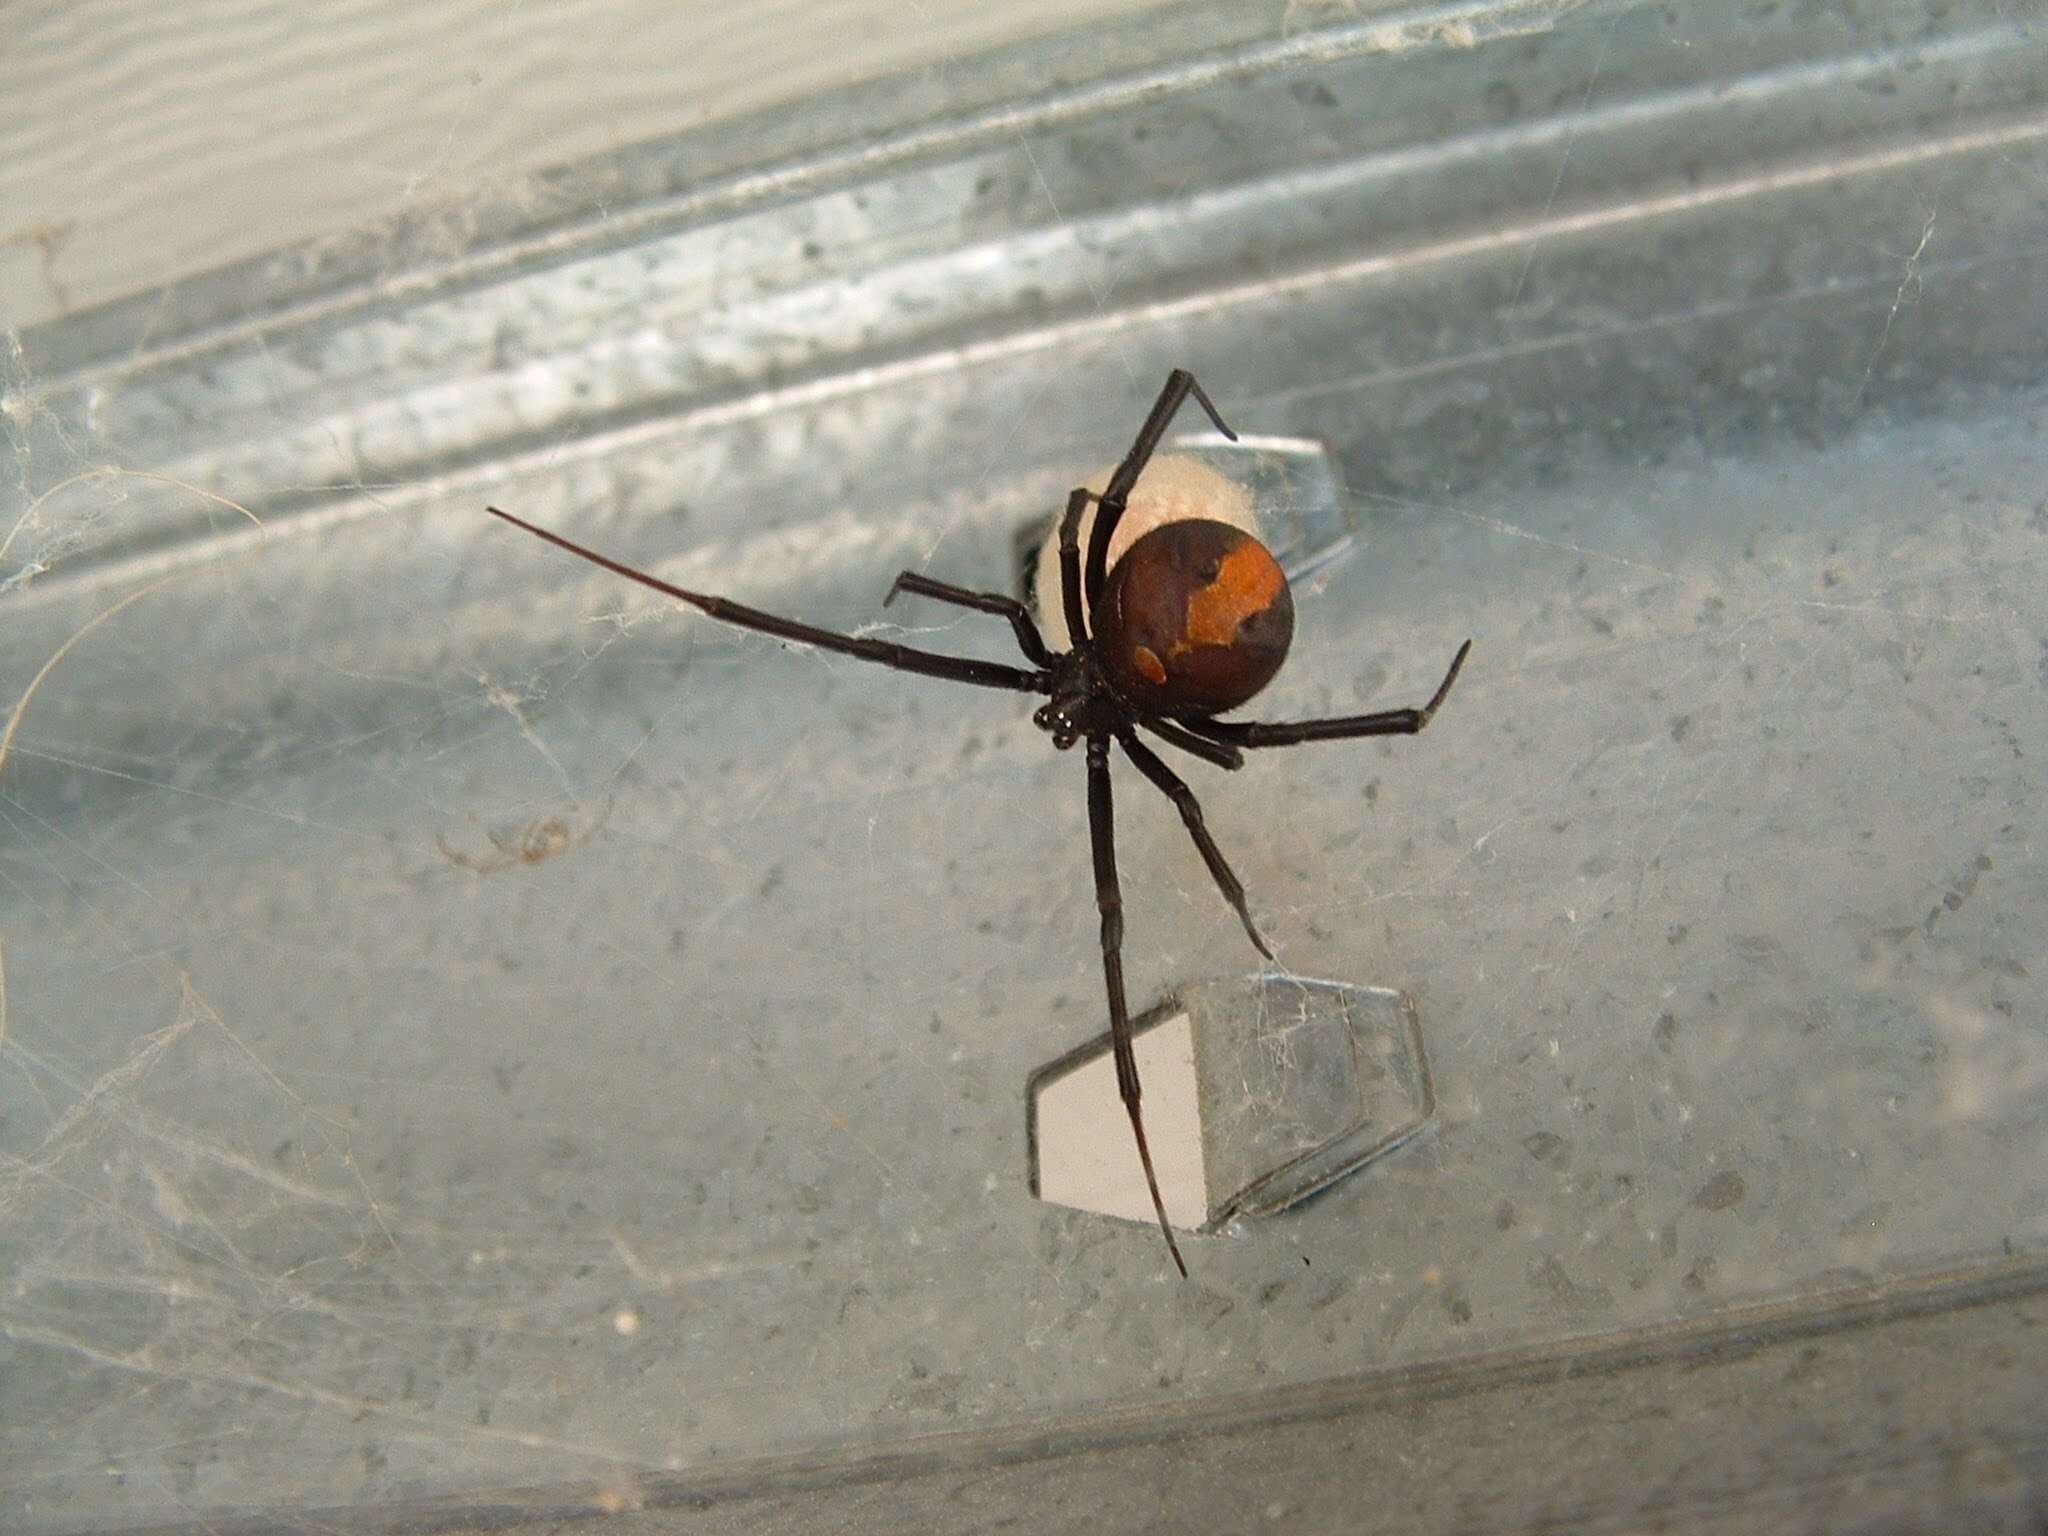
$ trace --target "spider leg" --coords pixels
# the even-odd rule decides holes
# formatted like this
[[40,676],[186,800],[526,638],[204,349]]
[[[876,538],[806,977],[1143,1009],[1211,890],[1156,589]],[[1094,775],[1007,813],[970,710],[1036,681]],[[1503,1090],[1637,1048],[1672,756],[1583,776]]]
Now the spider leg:
[[899,670],[978,685],[1032,693],[1049,691],[1050,677],[1044,670],[1028,671],[1001,663],[953,657],[865,637],[850,636],[787,619],[725,599],[682,589],[496,508],[487,508],[493,515],[599,567],[695,607],[717,620],[803,644],[849,655]]
[[1162,1233],[1183,1279],[1188,1272],[1165,1212],[1143,1124],[1133,1035],[1126,1002],[1121,961],[1122,907],[1115,861],[1112,800],[1107,733],[1093,732],[1087,738],[1088,797],[1096,894],[1101,920],[1101,942],[1119,1092],[1129,1114],[1138,1151]]
[[1248,912],[1245,891],[1207,830],[1199,804],[1189,787],[1128,728],[1118,732],[1118,741],[1137,768],[1173,802],[1222,895],[1234,909],[1254,947],[1269,961],[1274,958]]
[[1439,687],[1424,707],[1396,709],[1360,715],[1291,722],[1240,722],[1205,720],[1188,722],[1189,729],[1214,741],[1242,748],[1282,746],[1309,741],[1371,736],[1415,734],[1427,725],[1448,694],[1473,644],[1469,638],[1459,649]]
[[1237,435],[1225,424],[1207,395],[1188,370],[1173,369],[1127,454],[1100,498],[1088,545],[1084,589],[1090,610],[1099,598],[1106,574],[1106,558],[1110,537],[1124,513],[1126,500],[1165,434],[1175,413],[1192,393],[1219,432],[1234,442]]
[[1007,595],[974,591],[906,570],[899,574],[883,601],[883,607],[890,606],[899,592],[904,591],[1007,618],[1027,659],[1042,667],[1051,665],[1054,658],[1022,602]]
[[1236,747],[1205,739],[1163,717],[1137,713],[1138,723],[1172,745],[1226,770],[1242,769],[1244,760],[1242,754]]

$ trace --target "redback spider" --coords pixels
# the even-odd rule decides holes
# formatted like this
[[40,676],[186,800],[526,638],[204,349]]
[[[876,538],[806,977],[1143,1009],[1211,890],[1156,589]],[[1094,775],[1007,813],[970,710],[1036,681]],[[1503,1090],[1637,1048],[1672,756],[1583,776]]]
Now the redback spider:
[[[1060,750],[1085,741],[1094,880],[1116,1073],[1161,1230],[1181,1276],[1188,1274],[1163,1205],[1146,1138],[1121,958],[1122,906],[1114,848],[1109,746],[1115,742],[1145,778],[1173,802],[1211,875],[1262,957],[1273,958],[1249,914],[1243,889],[1208,832],[1193,792],[1139,736],[1139,730],[1226,770],[1242,767],[1242,750],[1340,738],[1415,734],[1428,724],[1457,678],[1472,643],[1463,642],[1433,696],[1421,707],[1291,722],[1225,721],[1213,717],[1248,702],[1276,675],[1292,640],[1293,602],[1285,575],[1259,541],[1222,522],[1193,517],[1170,521],[1138,538],[1111,569],[1104,570],[1111,534],[1177,410],[1191,394],[1226,438],[1236,439],[1190,372],[1172,371],[1127,454],[1099,497],[1082,487],[1071,492],[1058,532],[1061,601],[1072,649],[1052,653],[1025,606],[1014,597],[962,588],[909,570],[897,575],[883,605],[904,591],[1005,618],[1031,667],[954,657],[874,638],[845,635],[677,587],[493,507],[487,511],[579,557],[736,626],[915,673],[981,686],[1049,696],[1032,717]],[[1099,502],[1083,560],[1079,525],[1090,500]]]

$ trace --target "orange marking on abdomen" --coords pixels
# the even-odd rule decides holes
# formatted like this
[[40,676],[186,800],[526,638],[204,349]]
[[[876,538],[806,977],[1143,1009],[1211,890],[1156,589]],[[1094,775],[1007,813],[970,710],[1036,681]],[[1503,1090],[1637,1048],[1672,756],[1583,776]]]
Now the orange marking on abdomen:
[[1141,645],[1135,648],[1133,663],[1138,673],[1154,686],[1163,686],[1167,679],[1167,672],[1161,660],[1150,648]]
[[1283,572],[1268,552],[1258,543],[1247,538],[1223,557],[1216,580],[1191,594],[1187,604],[1183,638],[1170,648],[1173,655],[1197,645],[1230,646],[1235,640],[1239,626],[1247,618],[1270,607],[1286,584]]

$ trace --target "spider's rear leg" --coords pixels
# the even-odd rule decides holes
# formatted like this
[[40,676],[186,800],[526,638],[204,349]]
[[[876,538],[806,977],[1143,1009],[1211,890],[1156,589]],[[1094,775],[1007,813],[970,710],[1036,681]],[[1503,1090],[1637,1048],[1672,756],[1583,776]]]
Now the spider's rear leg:
[[883,600],[883,607],[890,606],[899,592],[908,592],[982,612],[1004,617],[1010,622],[1022,652],[1036,665],[1049,667],[1054,659],[1029,613],[1020,601],[1004,594],[977,591],[934,579],[917,572],[906,570],[898,575]]
[[1226,770],[1242,769],[1244,762],[1242,753],[1236,748],[1201,737],[1159,715],[1138,715],[1139,724],[1174,746]]
[[1246,933],[1261,955],[1270,961],[1274,958],[1249,914],[1245,891],[1207,830],[1199,804],[1189,787],[1128,728],[1117,733],[1119,742],[1138,769],[1175,804],[1218,889],[1239,916]]
[[1241,748],[1285,746],[1310,741],[1419,733],[1433,718],[1457,678],[1472,646],[1469,638],[1460,647],[1437,690],[1424,706],[1386,710],[1367,714],[1298,721],[1276,722],[1203,720],[1191,723],[1188,728],[1213,741]]

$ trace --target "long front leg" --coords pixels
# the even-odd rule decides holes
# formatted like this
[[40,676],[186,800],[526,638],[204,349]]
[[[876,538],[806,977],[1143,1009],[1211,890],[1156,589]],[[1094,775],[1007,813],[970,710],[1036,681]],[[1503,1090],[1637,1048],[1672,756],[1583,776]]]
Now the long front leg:
[[773,615],[724,598],[687,591],[499,509],[488,506],[488,512],[580,558],[648,588],[691,605],[722,622],[884,665],[899,670],[984,686],[1027,692],[1048,692],[1049,676],[1041,671],[1028,671],[999,663],[949,656],[865,637],[850,636]]
[[1127,1007],[1121,962],[1122,906],[1114,853],[1113,813],[1107,735],[1098,731],[1087,738],[1088,798],[1096,893],[1101,922],[1100,939],[1110,1013],[1111,1037],[1120,1095],[1128,1111],[1150,1194],[1166,1244],[1183,1279],[1188,1273],[1163,1206],[1143,1123],[1133,1035]]
[[1181,405],[1192,393],[1220,434],[1235,442],[1237,435],[1224,423],[1213,404],[1189,371],[1173,369],[1128,453],[1115,472],[1101,497],[1088,544],[1084,589],[1091,613],[1098,599],[1105,579],[1107,550],[1112,533],[1122,517],[1129,496]]
[[1117,740],[1140,771],[1173,802],[1220,892],[1236,912],[1251,942],[1267,960],[1274,958],[1249,914],[1245,891],[1207,830],[1199,803],[1188,786],[1130,730],[1119,731]]
[[899,574],[883,601],[883,607],[890,606],[899,592],[904,591],[978,611],[1004,617],[1008,620],[1027,659],[1040,666],[1050,666],[1054,658],[1024,605],[1018,599],[1002,594],[975,591],[906,570]]
[[1212,740],[1243,748],[1283,746],[1307,741],[1418,733],[1427,725],[1448,694],[1473,644],[1469,638],[1458,650],[1445,677],[1427,704],[1422,707],[1388,710],[1368,714],[1291,722],[1235,722],[1207,720],[1185,722],[1189,729]]

